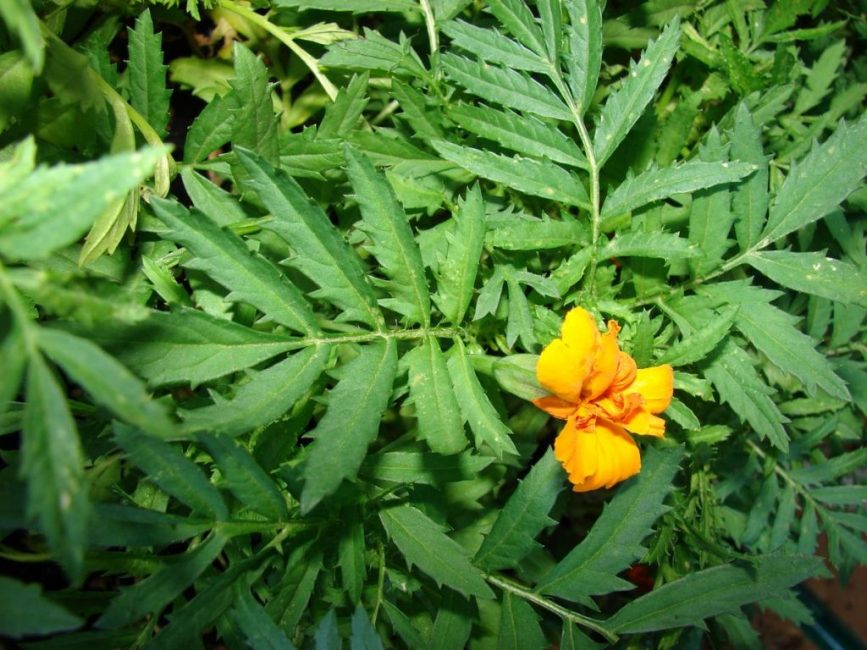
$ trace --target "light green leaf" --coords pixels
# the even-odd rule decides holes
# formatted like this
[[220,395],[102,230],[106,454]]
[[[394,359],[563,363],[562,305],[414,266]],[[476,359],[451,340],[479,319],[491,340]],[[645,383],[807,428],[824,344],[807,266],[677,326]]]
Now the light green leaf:
[[394,338],[383,343],[369,344],[362,347],[358,356],[341,368],[339,383],[329,394],[328,408],[314,430],[309,435],[313,440],[303,469],[304,487],[301,498],[301,511],[307,513],[324,498],[334,492],[343,480],[354,481],[369,445],[377,436],[381,417],[388,404],[397,367],[397,353]]
[[825,257],[822,253],[812,252],[801,253],[785,251],[754,251],[747,254],[744,261],[768,277],[781,285],[795,290],[820,296],[839,302],[867,307],[867,273],[855,266],[846,262]]
[[231,399],[227,400],[214,396],[215,404],[190,410],[181,410],[180,414],[185,423],[184,431],[212,431],[236,436],[273,422],[289,412],[297,401],[302,398],[323,371],[329,355],[327,345],[305,349],[264,370],[254,373],[250,381],[241,384]]
[[444,533],[441,526],[429,518],[421,511],[409,505],[403,505],[380,511],[379,517],[389,537],[398,548],[411,566],[415,565],[441,585],[445,585],[465,595],[491,599],[493,595],[485,582],[481,572],[471,564],[464,549]]
[[468,422],[474,434],[477,448],[487,445],[497,458],[503,458],[504,454],[517,454],[517,450],[509,436],[510,432],[488,399],[476,375],[461,339],[455,339],[455,345],[450,354],[447,364],[456,395],[460,396],[458,403],[464,420]]
[[105,629],[119,628],[135,621],[149,614],[157,614],[186,589],[214,562],[221,552],[227,540],[222,534],[213,533],[202,544],[184,554],[181,559],[164,567],[144,580],[122,590],[118,596],[112,600],[96,623],[97,627]]
[[276,484],[259,465],[248,450],[227,437],[208,432],[200,434],[196,438],[210,453],[220,470],[223,481],[240,502],[252,510],[260,513],[273,520],[285,520],[288,516],[285,500]]
[[484,247],[485,229],[485,205],[478,185],[474,185],[458,203],[458,209],[452,214],[452,220],[456,223],[454,231],[446,235],[448,247],[445,257],[439,261],[437,277],[437,293],[432,297],[447,320],[455,324],[461,323],[472,299],[481,256]]
[[275,0],[274,5],[280,7],[293,7],[303,11],[310,10],[345,11],[355,13],[419,11],[419,5],[409,0]]
[[715,615],[738,612],[741,605],[781,595],[788,588],[822,572],[822,559],[813,557],[777,555],[758,556],[754,562],[745,566],[730,564],[695,572],[665,585],[629,603],[606,621],[606,626],[618,633],[638,633],[691,625],[700,625],[702,620]]
[[236,99],[230,110],[233,117],[231,139],[234,146],[248,149],[255,152],[271,163],[275,163],[278,158],[277,118],[274,113],[268,79],[269,75],[268,69],[261,60],[239,41],[235,41],[233,51],[235,76],[230,82]]
[[533,15],[523,0],[492,0],[489,4],[490,10],[508,30],[525,46],[542,56],[546,55],[546,49],[543,35]]
[[333,226],[324,211],[306,196],[296,181],[264,160],[242,149],[237,149],[236,153],[250,177],[248,183],[275,217],[267,226],[291,245],[297,254],[292,263],[321,288],[315,295],[331,302],[344,311],[340,320],[353,320],[373,326],[380,324],[383,318],[371,287],[365,280],[360,260]]
[[165,135],[169,116],[169,105],[171,90],[166,87],[166,78],[167,66],[163,64],[162,34],[155,34],[150,11],[146,10],[138,16],[134,28],[128,28],[129,54],[127,72],[130,103],[147,121],[161,137]]
[[529,304],[520,282],[519,273],[508,265],[504,265],[503,269],[508,293],[508,314],[506,328],[506,344],[511,349],[519,338],[524,348],[531,353],[535,350],[537,343],[533,326],[533,320]]
[[69,377],[83,387],[95,402],[108,408],[119,418],[153,435],[167,437],[176,433],[176,429],[161,405],[151,399],[142,383],[115,359],[89,340],[58,330],[43,328],[39,330],[38,345],[51,360],[61,366]]
[[698,329],[694,332],[685,333],[682,339],[673,345],[657,359],[658,363],[666,363],[676,367],[694,363],[706,357],[726,338],[738,314],[738,307],[733,307],[723,311],[718,317],[713,318],[707,326]]
[[[106,328],[92,334],[93,338],[124,364],[155,386],[183,383],[195,385],[253,366],[293,347],[293,343],[284,337],[253,330],[227,320],[219,319],[200,311],[182,309],[174,312],[153,312],[144,320],[131,326]],[[165,359],[172,359],[172,364],[166,364]]]
[[190,212],[177,202],[154,198],[152,204],[156,216],[170,228],[164,235],[185,246],[194,257],[183,264],[189,268],[205,272],[210,277],[231,290],[226,299],[252,304],[269,318],[298,332],[312,334],[319,330],[313,310],[300,292],[272,263],[262,256],[251,252],[242,240],[230,231],[222,229],[212,220],[197,211]]
[[562,24],[563,13],[560,0],[538,0],[537,5],[546,48],[549,61],[559,62],[563,44],[563,22]]
[[740,420],[749,423],[761,437],[769,439],[775,446],[784,451],[788,450],[788,437],[782,425],[789,420],[780,413],[774,402],[769,396],[772,392],[762,380],[756,371],[748,355],[732,341],[728,340],[719,353],[705,370],[705,375],[713,384],[719,395],[720,401],[728,403]]
[[529,603],[505,590],[501,606],[500,623],[497,646],[498,650],[540,650],[551,647],[543,633],[539,622],[539,618]]
[[536,368],[538,361],[538,355],[532,354],[515,354],[497,359],[494,363],[494,376],[500,386],[505,390],[523,399],[531,400],[547,396],[551,394],[539,384],[536,374]]
[[38,168],[24,179],[6,190],[0,208],[0,253],[12,260],[28,260],[41,258],[79,239],[98,217],[148,177],[165,152],[158,148],[144,148],[140,151],[110,155],[89,163]]
[[0,308],[0,329],[4,334],[0,340],[0,359],[3,359],[3,371],[0,375],[0,418],[4,415],[11,406],[12,401],[17,395],[22,381],[27,360],[27,352],[20,325],[5,309]]
[[761,248],[825,216],[859,186],[867,170],[867,115],[862,115],[858,121],[850,124],[841,122],[833,135],[821,145],[815,145],[807,156],[791,169],[785,181],[771,204],[768,221],[757,247]]
[[350,650],[383,650],[383,645],[363,606],[360,604],[356,607],[351,623]]
[[[574,141],[564,134],[558,129],[530,115],[520,115],[510,111],[501,111],[485,106],[476,106],[459,102],[448,110],[448,116],[466,130],[518,153],[572,166],[586,168],[587,164],[586,159]],[[442,136],[432,136],[436,139]]]
[[443,158],[481,177],[504,184],[521,192],[572,205],[588,207],[589,201],[585,189],[578,179],[566,170],[550,162],[517,157],[513,158],[470,147],[462,146],[439,140],[430,143]]
[[459,47],[483,60],[502,65],[506,68],[516,70],[524,70],[545,73],[549,68],[548,64],[536,54],[522,45],[503,35],[494,28],[484,28],[472,25],[461,20],[448,22],[441,30],[452,39],[454,45]]
[[336,100],[326,107],[325,113],[318,127],[317,139],[336,138],[345,138],[355,129],[368,102],[366,95],[369,77],[366,73],[354,76],[346,87],[339,90]]
[[134,428],[123,425],[116,425],[114,429],[116,442],[129,456],[130,460],[147,475],[148,479],[185,504],[195,512],[211,515],[219,519],[225,519],[229,513],[218,490],[212,485],[199,466],[182,454],[176,446],[143,433]]
[[41,527],[55,556],[73,582],[78,582],[84,575],[84,549],[87,538],[87,525],[89,508],[87,480],[84,471],[84,458],[75,424],[68,408],[65,394],[40,354],[31,354],[29,360],[26,382],[26,402],[23,425],[23,443],[22,476],[27,479],[27,512],[29,517],[37,517]]
[[426,80],[427,72],[419,57],[411,47],[410,42],[403,38],[399,44],[385,38],[375,31],[365,28],[363,38],[338,42],[330,46],[328,51],[319,63],[323,66],[362,71],[366,70],[386,73],[397,76],[408,74]]
[[763,153],[761,129],[753,123],[752,116],[744,103],[738,106],[733,130],[731,134],[731,149],[730,154],[733,159],[754,164],[758,170],[734,189],[731,199],[731,207],[735,220],[735,231],[740,249],[744,251],[749,250],[758,240],[765,222],[769,199],[768,190],[769,169],[767,160]]
[[380,304],[404,315],[409,320],[427,327],[430,323],[430,296],[428,292],[420,251],[415,241],[403,208],[398,201],[391,186],[382,174],[377,172],[370,160],[347,145],[343,150],[347,161],[349,178],[361,211],[362,219],[358,227],[368,235],[371,241],[371,251],[392,281],[384,285],[393,297],[380,300]]
[[194,163],[206,160],[210,154],[220,148],[232,139],[234,118],[234,112],[237,107],[237,97],[233,91],[223,96],[217,95],[198,114],[187,132],[184,148],[184,163]]
[[473,94],[486,100],[510,108],[545,117],[564,120],[570,118],[568,107],[549,89],[522,72],[485,64],[446,52],[441,58],[441,63],[447,75]]
[[41,72],[45,58],[45,41],[40,28],[40,21],[31,3],[27,0],[5,0],[0,5],[0,15],[11,33],[15,35],[20,41],[31,67],[35,74]]
[[632,62],[628,75],[620,88],[611,94],[601,110],[593,140],[594,155],[599,166],[607,160],[627,135],[641,115],[665,77],[676,53],[680,34],[679,20],[675,19],[664,30],[656,41],[650,43],[637,63]]
[[184,187],[194,207],[207,216],[219,226],[224,227],[246,221],[248,216],[241,204],[235,197],[201,174],[193,171],[190,167],[186,167],[180,171]]
[[376,454],[367,457],[362,465],[361,474],[376,481],[438,485],[472,479],[493,462],[493,458],[475,455],[468,451],[454,455],[444,456],[436,454],[411,451],[395,451]]
[[602,13],[598,0],[574,0],[565,3],[570,19],[571,24],[568,29],[570,51],[567,60],[569,85],[580,113],[585,113],[591,104],[595,93],[602,61],[603,43]]
[[819,105],[831,89],[834,81],[837,77],[838,69],[844,61],[847,46],[845,40],[840,40],[823,49],[818,59],[808,72],[804,83],[796,99],[793,111],[795,115],[800,115]]
[[41,586],[37,583],[26,584],[5,576],[0,576],[0,602],[4,603],[0,611],[0,634],[15,639],[19,639],[25,636],[44,636],[77,628],[83,625],[83,621],[43,595]]
[[603,248],[600,254],[600,258],[613,257],[651,257],[666,260],[693,258],[701,255],[700,249],[693,243],[688,240],[677,235],[661,232],[645,232],[635,231],[616,235]]
[[392,82],[391,89],[402,110],[401,117],[409,123],[417,137],[431,139],[443,138],[442,123],[440,111],[428,106],[428,97],[414,87],[395,78]]
[[589,596],[633,588],[629,583],[616,576],[646,552],[641,542],[650,533],[653,523],[667,509],[662,502],[673,487],[672,482],[682,454],[682,448],[674,447],[665,449],[649,449],[644,458],[642,471],[622,487],[597,520],[586,538],[579,544],[555,567],[541,578],[537,586],[539,592],[585,603],[589,602]]
[[564,485],[565,474],[552,449],[548,449],[544,456],[536,463],[507,501],[475,557],[474,562],[488,571],[513,568],[534,550],[542,546],[534,540],[543,529],[555,523],[548,515]]
[[446,362],[437,340],[432,337],[425,337],[420,345],[409,352],[404,357],[409,366],[409,383],[410,397],[415,408],[420,438],[425,440],[432,451],[441,454],[457,454],[465,448],[468,442]]
[[690,192],[726,183],[732,183],[750,174],[755,170],[755,166],[749,163],[733,162],[705,162],[701,160],[693,160],[661,169],[651,169],[636,176],[628,178],[615,189],[606,199],[602,209],[603,218],[628,212],[647,204],[677,194]]
[[574,247],[581,239],[584,231],[576,221],[562,221],[512,218],[498,223],[487,232],[486,241],[488,246],[512,251],[521,250],[532,251],[563,247]]

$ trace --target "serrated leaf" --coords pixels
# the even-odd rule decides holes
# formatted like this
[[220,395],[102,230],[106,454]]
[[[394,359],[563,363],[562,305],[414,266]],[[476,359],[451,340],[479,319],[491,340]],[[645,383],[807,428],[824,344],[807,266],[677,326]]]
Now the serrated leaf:
[[447,586],[463,594],[487,599],[492,598],[493,594],[485,582],[481,572],[471,564],[464,549],[444,533],[440,525],[434,522],[418,509],[408,504],[379,511],[379,517],[389,537],[401,552],[410,565],[414,565],[434,579],[438,584]]
[[727,336],[738,313],[738,308],[734,307],[725,310],[722,314],[712,320],[708,326],[697,329],[695,332],[685,333],[682,339],[673,345],[658,359],[658,363],[666,363],[676,367],[697,362],[709,355]]
[[56,557],[74,583],[83,577],[89,505],[87,481],[84,472],[84,459],[75,423],[69,411],[64,393],[40,354],[31,354],[29,360],[26,381],[26,403],[23,422],[23,453],[21,473],[27,480],[27,517],[37,517],[43,531]]
[[276,219],[266,225],[294,248],[296,255],[291,262],[321,288],[312,295],[328,300],[343,310],[342,319],[356,321],[373,326],[380,324],[383,318],[371,287],[365,280],[360,260],[341,237],[321,208],[307,197],[296,181],[264,160],[243,149],[235,149],[239,159],[251,178],[247,181]]
[[343,138],[350,134],[356,126],[368,101],[366,94],[369,78],[367,74],[353,76],[346,87],[339,90],[336,99],[326,107],[325,113],[318,127],[317,139],[334,138]]
[[252,304],[269,318],[298,332],[312,334],[320,331],[313,311],[299,290],[267,259],[250,251],[242,240],[230,231],[222,229],[213,221],[197,211],[190,212],[180,204],[173,201],[154,198],[151,203],[157,217],[170,227],[164,235],[185,246],[194,257],[185,263],[187,267],[204,272],[231,291],[227,299]]
[[45,257],[57,249],[72,243],[79,239],[98,217],[151,175],[157,163],[166,154],[162,149],[146,147],[139,151],[106,156],[94,162],[70,165],[66,164],[38,168],[24,179],[6,190],[0,208],[0,253],[12,260],[30,260]]
[[540,625],[538,616],[529,603],[505,590],[501,605],[500,624],[497,643],[498,650],[541,650],[550,646],[543,633]]
[[577,625],[568,621],[563,622],[560,644],[560,650],[602,650],[606,647],[592,640],[585,634],[581,630]]
[[342,585],[352,602],[360,603],[366,572],[364,529],[363,520],[359,519],[347,522],[343,527],[342,533],[338,541],[338,554]]
[[681,193],[692,192],[722,184],[735,182],[753,172],[755,168],[751,163],[731,162],[707,162],[700,160],[692,160],[680,165],[674,165],[661,169],[653,169],[625,180],[606,198],[602,210],[602,218],[628,212],[647,204]]
[[313,440],[303,469],[304,487],[301,498],[301,512],[308,512],[327,496],[333,493],[344,479],[354,481],[364,458],[368,446],[377,436],[381,417],[388,404],[397,367],[397,353],[394,338],[384,342],[364,345],[358,356],[341,368],[341,378],[328,397],[328,408],[316,427],[309,435]]
[[537,3],[537,10],[538,10],[548,58],[549,61],[559,62],[563,45],[563,22],[562,24],[563,13],[560,0],[540,0]]
[[410,397],[414,405],[418,421],[419,437],[425,440],[432,451],[443,455],[456,454],[465,448],[468,442],[465,434],[464,427],[444,356],[436,339],[432,337],[425,337],[420,345],[404,356],[409,366],[409,383]]
[[342,644],[339,634],[336,616],[333,608],[320,620],[315,633],[315,650],[341,650]]
[[204,542],[193,550],[184,554],[180,560],[164,567],[144,580],[122,590],[118,596],[114,598],[97,621],[95,626],[105,629],[114,629],[129,624],[149,614],[157,614],[175,598],[191,585],[195,579],[210,566],[221,552],[228,539],[221,534],[215,532]]
[[515,567],[524,557],[541,546],[534,540],[543,529],[555,523],[548,515],[564,485],[564,471],[549,448],[546,453],[533,467],[507,501],[475,556],[474,562],[487,570],[497,570]]
[[392,92],[399,103],[402,110],[401,117],[409,123],[416,137],[434,139],[443,137],[440,112],[429,108],[427,98],[424,94],[410,85],[397,79],[393,79],[391,87]]
[[[456,122],[464,129],[518,153],[576,167],[587,168],[587,160],[574,141],[558,129],[530,115],[520,115],[511,111],[500,111],[487,106],[458,103],[448,110],[448,117]],[[434,136],[437,140],[442,136]]]
[[601,166],[612,154],[635,124],[661,84],[668,71],[678,47],[680,32],[679,20],[675,19],[664,30],[657,40],[649,44],[638,62],[632,63],[627,77],[622,86],[611,94],[601,110],[593,140],[593,147],[597,164]]
[[768,192],[768,162],[763,153],[761,129],[756,126],[746,105],[742,103],[737,109],[734,126],[731,136],[731,158],[757,165],[757,171],[735,188],[732,195],[731,206],[735,219],[735,230],[739,246],[742,251],[749,250],[758,240],[765,222],[769,199]]
[[545,44],[542,32],[536,22],[535,18],[523,0],[492,0],[489,4],[490,10],[499,20],[522,44],[540,55],[544,56],[546,52]]
[[436,454],[410,451],[394,451],[367,456],[362,466],[361,474],[373,480],[388,482],[440,485],[453,482],[472,479],[494,461],[489,457],[475,455],[468,451],[456,455],[444,456]]
[[383,650],[383,645],[363,606],[360,603],[356,608],[351,621],[350,650]]
[[522,219],[512,219],[502,223],[497,223],[495,227],[487,232],[486,244],[491,247],[512,251],[523,250],[529,251],[563,247],[574,247],[581,237],[583,230],[576,221],[557,221],[549,219],[538,220]]
[[478,185],[474,185],[458,203],[458,209],[451,215],[456,227],[452,233],[446,236],[448,247],[445,257],[439,263],[437,277],[437,292],[433,297],[436,304],[448,320],[454,324],[461,323],[472,299],[481,256],[484,247],[485,235],[485,211],[484,202]]
[[343,68],[362,71],[366,70],[386,73],[397,76],[408,74],[426,80],[427,72],[418,56],[406,40],[396,43],[385,38],[376,31],[365,28],[363,38],[338,42],[330,46],[328,51],[319,61],[320,65],[330,67]]
[[867,448],[862,448],[835,456],[822,462],[790,470],[790,475],[796,482],[808,485],[831,482],[840,477],[854,472],[867,464]]
[[[199,384],[253,366],[293,347],[293,343],[284,337],[257,331],[226,320],[216,318],[203,312],[189,309],[182,309],[174,312],[151,312],[146,319],[131,326],[105,328],[93,333],[92,337],[125,365],[147,380],[153,386],[182,383]],[[167,358],[172,360],[172,365],[164,363]]]
[[429,650],[460,650],[465,648],[472,630],[475,611],[470,605],[470,601],[451,590],[444,590],[445,592],[437,609],[437,613],[430,634],[430,640],[427,646]]
[[278,159],[278,122],[274,112],[268,79],[269,75],[268,69],[260,59],[239,41],[235,41],[233,51],[235,76],[230,82],[236,101],[230,109],[232,116],[232,145],[253,151],[274,164]]
[[208,514],[218,519],[224,519],[229,515],[221,494],[210,482],[200,467],[181,453],[176,446],[143,433],[134,428],[123,425],[116,425],[114,429],[116,443],[128,454],[131,461],[145,473],[151,481],[198,513]]
[[624,484],[596,521],[587,537],[578,545],[555,567],[541,578],[537,586],[537,591],[584,603],[589,602],[589,596],[632,588],[629,583],[617,577],[618,573],[645,554],[641,541],[650,533],[653,523],[667,509],[662,502],[673,487],[672,482],[682,454],[682,447],[673,447],[661,450],[649,449],[643,460],[644,466],[638,476]]
[[130,103],[147,121],[161,137],[165,135],[168,121],[171,90],[166,87],[166,74],[168,67],[163,63],[162,34],[155,34],[150,11],[146,10],[138,16],[134,28],[128,28],[129,54],[127,73]]
[[196,163],[206,160],[210,154],[220,148],[232,139],[234,118],[234,111],[237,107],[237,98],[233,91],[223,96],[217,95],[199,113],[188,129],[184,145],[184,163]]
[[466,351],[461,341],[456,339],[447,364],[456,394],[461,397],[458,401],[464,421],[468,422],[475,436],[477,448],[487,444],[498,458],[502,458],[504,454],[517,454],[517,450],[509,437],[510,431],[505,425],[488,399],[476,375]]
[[282,7],[296,7],[302,11],[308,10],[345,11],[354,13],[419,11],[419,6],[410,0],[276,0],[275,5]]
[[463,146],[440,140],[430,142],[435,150],[445,159],[477,175],[506,185],[521,192],[572,205],[588,207],[589,201],[586,191],[578,179],[566,170],[548,161],[537,161],[529,158],[509,157],[470,147]]
[[745,261],[759,271],[782,286],[827,298],[839,302],[867,307],[867,273],[855,266],[846,262],[829,258],[818,252],[809,252],[801,253],[785,251],[754,251],[746,254]]
[[828,360],[815,349],[815,342],[793,326],[798,319],[770,304],[769,299],[776,297],[776,292],[768,292],[736,281],[707,286],[700,291],[717,300],[741,306],[735,325],[755,347],[767,356],[769,360],[782,370],[799,378],[811,392],[817,386],[833,397],[848,400],[850,396],[845,384],[834,372]]
[[459,47],[483,60],[502,65],[508,69],[534,71],[544,73],[549,70],[548,64],[534,52],[517,42],[503,35],[496,29],[479,27],[460,20],[448,22],[441,30],[452,39],[454,45]]
[[307,608],[322,567],[322,553],[318,550],[308,551],[310,542],[300,547],[287,558],[287,564],[290,568],[284,575],[282,581],[271,590],[274,595],[265,607],[267,611],[282,629],[294,630]]
[[15,639],[19,639],[25,636],[45,636],[78,628],[84,623],[81,619],[43,595],[41,585],[34,583],[27,584],[5,576],[0,576],[0,602],[4,603],[0,611],[0,634]]
[[222,227],[233,225],[248,219],[248,215],[237,198],[201,174],[195,172],[189,167],[185,167],[180,174],[186,191],[195,208],[210,218],[213,222]]
[[181,410],[185,431],[213,431],[235,436],[271,423],[290,411],[295,403],[302,398],[321,374],[329,357],[328,346],[319,346],[305,349],[278,363],[253,375],[249,382],[241,385],[230,400],[219,399],[212,405],[190,410]]
[[665,585],[629,603],[606,621],[606,626],[618,633],[638,633],[691,625],[700,625],[703,619],[720,614],[738,612],[741,605],[779,595],[786,589],[822,571],[821,559],[801,556],[770,555],[757,557],[751,564],[744,566],[732,564],[714,567],[693,573]]
[[549,89],[522,72],[481,63],[446,52],[441,58],[441,63],[446,74],[473,94],[487,101],[543,117],[565,120],[570,118],[568,107]]
[[392,297],[379,301],[385,306],[397,311],[411,321],[427,327],[430,323],[430,296],[428,292],[420,251],[415,241],[403,208],[398,201],[390,184],[374,167],[370,160],[347,145],[344,150],[348,167],[347,171],[363,217],[358,227],[368,235],[371,241],[371,251],[377,259],[385,273],[392,281],[386,285]]
[[815,145],[807,156],[792,168],[770,207],[768,222],[756,247],[761,248],[825,216],[858,187],[867,170],[867,115],[863,115],[858,121],[850,124],[841,122],[835,132],[821,145]]
[[693,243],[686,239],[673,234],[658,232],[648,232],[634,231],[616,235],[601,250],[600,257],[649,257],[668,260],[694,258],[701,255],[700,249]]
[[42,69],[45,58],[45,40],[40,29],[40,21],[34,9],[28,0],[11,0],[0,5],[0,15],[8,28],[20,41],[29,63],[34,72],[38,74]]
[[803,86],[796,99],[793,111],[795,115],[800,115],[810,110],[819,104],[830,91],[833,83],[837,76],[838,69],[843,62],[847,47],[843,39],[823,49],[814,65],[808,72]]
[[570,52],[567,60],[569,84],[580,113],[585,113],[591,104],[596,88],[601,67],[603,47],[603,31],[601,7],[597,0],[576,0],[565,3],[570,17],[570,26],[568,31]]
[[506,344],[510,349],[520,339],[523,346],[527,351],[534,352],[537,343],[533,326],[533,319],[528,301],[520,283],[518,273],[505,264],[503,270],[508,293],[508,313],[506,327]]
[[276,484],[261,467],[247,449],[240,446],[227,437],[208,432],[197,435],[197,439],[210,453],[220,470],[223,480],[230,490],[243,505],[276,521],[285,520],[288,516],[285,500]]
[[156,436],[167,437],[176,433],[176,429],[161,405],[151,399],[141,382],[116,360],[90,341],[59,330],[41,328],[38,337],[38,345],[52,361],[62,367],[67,375],[86,390],[94,401],[113,411],[119,418]]
[[214,526],[214,520],[199,518],[193,519],[183,516],[168,514],[154,510],[106,503],[95,504],[91,511],[89,545],[99,548],[127,546],[164,546],[203,534]]
[[720,401],[728,403],[740,420],[749,423],[761,437],[769,439],[776,447],[784,451],[788,450],[788,437],[782,425],[789,419],[782,415],[769,395],[771,391],[757,373],[748,355],[730,339],[725,343],[718,356],[713,359],[703,373],[713,384],[719,395]]
[[252,648],[267,650],[294,650],[294,646],[284,633],[275,623],[242,583],[238,582],[235,586],[235,595],[234,606],[229,615],[246,637],[246,643]]

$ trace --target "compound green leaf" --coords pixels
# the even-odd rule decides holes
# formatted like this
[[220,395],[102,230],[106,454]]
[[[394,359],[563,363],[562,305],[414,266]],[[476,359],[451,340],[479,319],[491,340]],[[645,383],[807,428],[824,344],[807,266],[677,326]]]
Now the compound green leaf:
[[701,256],[701,250],[692,242],[677,235],[660,232],[645,232],[635,231],[617,235],[604,246],[599,257],[649,257],[667,260],[693,258]]
[[369,344],[362,347],[358,356],[340,369],[340,379],[328,398],[328,408],[316,427],[309,435],[313,440],[303,471],[304,487],[301,498],[302,512],[308,512],[327,496],[333,493],[344,479],[354,481],[369,445],[377,436],[381,417],[389,402],[397,366],[397,353],[394,338],[383,343]]
[[410,565],[414,565],[434,579],[438,584],[447,586],[465,595],[483,598],[492,598],[493,594],[485,582],[481,572],[471,564],[465,550],[443,532],[442,527],[416,508],[408,505],[403,505],[380,511],[379,517],[389,537],[399,549]]
[[658,359],[658,363],[666,363],[676,367],[694,363],[708,356],[727,336],[734,322],[738,312],[738,307],[733,307],[726,310],[706,326],[684,335],[682,339],[673,345]]
[[274,112],[268,79],[269,73],[264,63],[252,52],[239,41],[235,41],[233,50],[235,76],[230,82],[236,99],[230,110],[233,117],[231,139],[234,146],[248,149],[255,152],[270,162],[275,163],[278,159],[278,122]]
[[867,307],[867,273],[855,266],[846,262],[829,258],[819,252],[754,251],[747,254],[744,261],[782,286],[823,297],[839,302]]
[[43,595],[41,586],[37,583],[26,584],[5,576],[0,576],[0,602],[4,603],[0,611],[0,632],[3,636],[17,639],[27,636],[44,636],[77,628],[84,624],[81,619]]
[[536,54],[519,43],[503,35],[495,29],[478,27],[460,20],[450,22],[443,26],[442,31],[452,39],[453,44],[482,59],[515,70],[524,70],[545,73],[549,68],[548,64]]
[[756,125],[746,105],[742,103],[738,107],[732,132],[730,154],[732,159],[754,164],[757,168],[755,173],[734,188],[731,199],[731,207],[735,221],[734,226],[739,247],[743,251],[749,250],[758,240],[765,223],[769,199],[768,188],[769,171],[767,160],[763,152],[761,128]]
[[275,217],[267,226],[291,245],[297,254],[292,263],[321,288],[314,295],[329,301],[344,311],[341,318],[376,326],[383,320],[371,287],[365,280],[360,260],[333,226],[324,211],[306,196],[296,181],[280,170],[274,168],[265,160],[243,149],[235,149],[240,161],[250,176],[248,183]]
[[540,579],[537,591],[580,602],[589,602],[589,596],[632,588],[630,584],[616,575],[646,553],[641,541],[650,533],[653,523],[667,509],[663,504],[665,497],[673,488],[672,484],[682,453],[681,447],[663,449],[650,449],[644,458],[641,472],[622,487],[606,507],[586,538],[579,544],[555,567]]
[[549,449],[530,471],[506,503],[475,557],[474,562],[487,570],[512,568],[531,552],[541,546],[534,540],[543,529],[555,523],[548,515],[564,485],[564,473],[560,463],[554,458],[553,450]]
[[426,326],[430,325],[430,299],[420,252],[415,241],[403,208],[398,201],[390,184],[374,167],[370,160],[347,145],[344,150],[348,166],[348,174],[363,217],[358,227],[370,237],[372,252],[391,281],[385,285],[392,297],[380,300],[380,304],[401,313],[410,321]]
[[162,36],[155,33],[150,11],[145,9],[136,20],[135,27],[128,29],[129,45],[129,57],[127,71],[130,103],[142,115],[161,137],[165,135],[169,114],[169,101],[172,93],[166,86],[166,74],[168,67],[163,63]]
[[546,55],[546,48],[543,34],[538,25],[535,18],[523,0],[493,0],[489,5],[490,10],[508,30],[526,47],[542,56]]
[[353,76],[346,88],[339,89],[337,97],[334,102],[328,105],[317,131],[317,139],[336,138],[345,138],[354,130],[368,102],[366,95],[369,78],[367,74]]
[[679,20],[675,19],[664,30],[657,40],[650,43],[638,62],[632,62],[628,75],[619,89],[612,93],[602,108],[593,139],[593,147],[597,164],[602,165],[611,155],[623,140],[639,118],[665,77],[677,51],[680,33]]

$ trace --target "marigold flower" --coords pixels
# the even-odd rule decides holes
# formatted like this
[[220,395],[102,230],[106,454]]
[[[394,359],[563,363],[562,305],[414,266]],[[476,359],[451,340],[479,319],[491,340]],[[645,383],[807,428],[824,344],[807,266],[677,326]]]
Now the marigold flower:
[[620,350],[617,339],[620,328],[616,321],[609,320],[607,333],[600,333],[591,314],[582,308],[574,308],[566,314],[560,336],[542,350],[537,366],[537,379],[552,395],[534,400],[534,404],[558,419],[566,420],[566,425],[554,441],[555,455],[566,471],[575,491],[582,492],[615,485],[639,472],[641,464],[638,447],[629,433],[664,437],[665,421],[656,416],[669,406],[673,393],[673,370],[668,364],[639,370],[633,358]]

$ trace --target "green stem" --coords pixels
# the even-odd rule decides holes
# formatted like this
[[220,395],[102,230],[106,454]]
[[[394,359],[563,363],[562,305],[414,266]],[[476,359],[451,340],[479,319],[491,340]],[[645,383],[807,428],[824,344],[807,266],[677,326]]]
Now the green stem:
[[493,585],[551,612],[556,614],[565,620],[594,631],[601,635],[611,644],[616,643],[618,639],[618,635],[604,627],[601,622],[584,616],[562,607],[517,583],[499,576],[484,574],[485,579]]
[[427,33],[429,41],[431,69],[435,80],[439,79],[439,47],[438,34],[435,17],[432,10],[429,0],[420,0],[420,4],[424,15]]
[[317,59],[301,48],[285,30],[269,21],[267,17],[260,14],[249,8],[239,5],[233,0],[220,0],[219,6],[227,11],[234,13],[244,18],[273,36],[285,45],[297,56],[302,60],[320,84],[332,101],[336,99],[338,90],[322,72],[319,67]]

